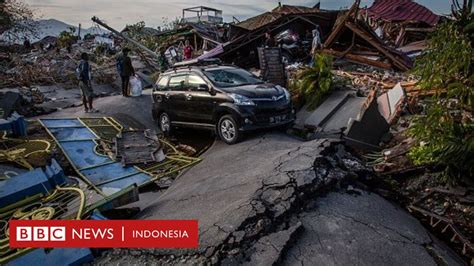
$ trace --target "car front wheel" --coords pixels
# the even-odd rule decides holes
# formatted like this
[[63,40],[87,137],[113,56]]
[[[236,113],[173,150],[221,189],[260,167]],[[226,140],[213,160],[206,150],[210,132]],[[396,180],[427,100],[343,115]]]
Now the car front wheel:
[[159,127],[161,132],[165,135],[169,135],[171,131],[171,121],[169,116],[167,113],[163,112],[159,117]]
[[238,130],[238,126],[235,119],[230,115],[225,115],[220,118],[217,126],[217,130],[220,138],[225,142],[228,144],[233,144],[237,143],[240,139],[242,133]]

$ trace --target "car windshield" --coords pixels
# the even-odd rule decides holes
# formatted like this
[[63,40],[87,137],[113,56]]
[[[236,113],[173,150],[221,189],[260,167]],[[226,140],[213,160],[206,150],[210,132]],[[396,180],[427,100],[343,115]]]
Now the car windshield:
[[242,69],[234,68],[225,68],[221,69],[209,69],[204,71],[204,74],[218,87],[231,87],[249,85],[260,84],[264,82],[249,72]]

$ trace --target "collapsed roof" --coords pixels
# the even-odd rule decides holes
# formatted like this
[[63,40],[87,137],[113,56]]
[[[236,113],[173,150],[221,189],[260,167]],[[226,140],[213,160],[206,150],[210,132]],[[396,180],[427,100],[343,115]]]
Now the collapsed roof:
[[283,5],[277,7],[271,11],[246,20],[235,25],[230,25],[230,41],[224,44],[215,51],[213,51],[213,56],[218,54],[221,59],[226,62],[231,62],[240,66],[249,67],[258,63],[256,59],[257,57],[256,53],[257,47],[261,45],[266,31],[275,34],[285,30],[290,29],[304,37],[305,30],[312,30],[318,25],[321,29],[323,37],[327,35],[332,27],[340,11],[321,10],[317,7],[307,7]]
[[359,63],[366,64],[387,69],[396,69],[404,71],[409,70],[412,66],[412,62],[407,56],[391,47],[387,46],[375,33],[366,22],[358,18],[360,0],[356,0],[350,10],[338,18],[329,36],[324,43],[324,52],[335,56]]
[[257,16],[248,19],[235,25],[248,30],[255,30],[267,25],[277,20],[286,15],[293,14],[302,14],[315,13],[321,10],[318,8],[313,8],[301,6],[281,5],[272,10],[271,12],[266,12]]

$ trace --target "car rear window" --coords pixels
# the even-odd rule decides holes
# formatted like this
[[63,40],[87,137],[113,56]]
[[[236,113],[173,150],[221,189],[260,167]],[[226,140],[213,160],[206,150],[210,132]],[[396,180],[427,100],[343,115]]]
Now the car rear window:
[[156,89],[159,90],[166,90],[169,78],[169,76],[163,76],[165,77],[162,77],[157,81],[156,85]]

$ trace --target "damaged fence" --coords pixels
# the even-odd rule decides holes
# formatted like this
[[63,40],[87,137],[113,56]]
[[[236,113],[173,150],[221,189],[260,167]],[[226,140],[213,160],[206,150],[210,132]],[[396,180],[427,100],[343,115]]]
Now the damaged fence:
[[[103,195],[109,195],[130,185],[135,184],[142,186],[158,179],[163,176],[197,163],[199,159],[173,154],[167,156],[167,161],[152,165],[147,165],[142,168],[135,166],[123,166],[121,162],[117,162],[106,154],[100,154],[97,149],[100,144],[101,139],[96,132],[101,131],[102,127],[110,129],[113,128],[117,133],[121,130],[117,125],[111,118],[103,119],[99,119],[94,122],[89,119],[84,122],[80,119],[72,118],[74,119],[40,119],[42,124],[56,141],[65,155],[78,173],[89,185]],[[156,175],[152,174],[154,170],[159,170],[163,172]],[[166,169],[160,168],[166,165]]]

